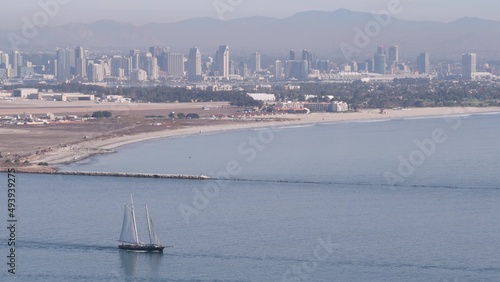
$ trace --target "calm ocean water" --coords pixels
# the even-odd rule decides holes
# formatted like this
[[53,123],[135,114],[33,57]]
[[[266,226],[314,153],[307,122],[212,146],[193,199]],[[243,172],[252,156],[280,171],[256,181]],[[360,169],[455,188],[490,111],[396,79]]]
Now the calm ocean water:
[[[0,193],[2,227],[0,281],[451,281],[500,281],[500,115],[472,115],[445,119],[441,118],[342,123],[207,134],[150,141],[121,148],[117,154],[94,157],[62,168],[68,170],[197,174],[219,177],[220,181],[198,181],[65,176],[17,175],[18,222],[16,232],[16,276],[7,273],[6,191]],[[141,236],[145,240],[144,203],[148,205],[164,245],[176,245],[161,255],[118,251],[117,244],[122,221],[123,204],[128,202],[130,193],[134,194]]]

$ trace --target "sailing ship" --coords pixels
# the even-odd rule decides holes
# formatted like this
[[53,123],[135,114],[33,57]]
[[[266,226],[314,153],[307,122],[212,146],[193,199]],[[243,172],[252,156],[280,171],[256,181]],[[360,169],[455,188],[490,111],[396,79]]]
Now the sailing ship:
[[125,250],[147,252],[163,252],[164,247],[173,247],[171,246],[162,246],[158,236],[152,220],[150,217],[149,212],[147,205],[146,206],[147,224],[149,236],[149,244],[140,242],[139,239],[132,195],[131,196],[131,207],[128,207],[125,203],[123,221],[121,233],[119,242],[123,243],[118,246],[118,248]]

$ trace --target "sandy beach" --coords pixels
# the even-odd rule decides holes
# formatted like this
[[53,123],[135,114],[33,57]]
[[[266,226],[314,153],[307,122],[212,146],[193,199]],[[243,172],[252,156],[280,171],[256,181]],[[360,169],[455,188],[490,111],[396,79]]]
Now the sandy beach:
[[416,109],[387,110],[383,115],[379,110],[366,110],[358,112],[342,113],[317,113],[306,115],[291,115],[293,114],[249,117],[242,119],[236,119],[230,123],[217,125],[196,126],[152,132],[147,132],[136,134],[84,141],[65,147],[57,148],[43,155],[37,155],[30,158],[31,163],[47,162],[51,166],[66,163],[74,162],[96,154],[108,153],[113,152],[118,147],[133,143],[160,138],[220,131],[237,130],[278,126],[288,126],[321,123],[348,122],[414,118],[437,117],[457,116],[482,113],[489,113],[500,112],[500,108],[420,108]]

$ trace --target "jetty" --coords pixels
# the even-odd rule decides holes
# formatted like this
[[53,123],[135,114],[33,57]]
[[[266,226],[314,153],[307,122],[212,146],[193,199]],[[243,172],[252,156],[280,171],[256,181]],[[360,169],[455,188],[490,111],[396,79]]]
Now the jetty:
[[24,171],[20,169],[15,171],[18,173],[35,174],[57,175],[76,176],[87,176],[110,177],[118,177],[141,178],[146,178],[169,179],[175,179],[198,180],[210,180],[211,178],[202,174],[198,175],[171,174],[163,174],[141,173],[135,173],[113,172],[102,172],[80,171]]

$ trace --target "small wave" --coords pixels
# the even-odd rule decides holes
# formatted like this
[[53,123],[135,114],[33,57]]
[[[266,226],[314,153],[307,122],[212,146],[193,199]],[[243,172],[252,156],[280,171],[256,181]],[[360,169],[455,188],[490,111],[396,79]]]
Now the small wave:
[[70,250],[89,251],[103,251],[118,250],[118,248],[114,246],[98,245],[91,245],[68,243],[41,242],[35,241],[19,241],[19,248],[41,249],[42,250],[46,249],[65,250],[72,251]]
[[479,116],[484,115],[499,115],[500,113],[500,112],[487,112],[483,113],[478,113],[473,115],[481,115]]
[[[435,119],[440,119],[449,117],[447,116],[428,116],[426,117],[414,117],[404,118],[401,120],[418,120]],[[453,117],[455,116],[454,114]]]
[[338,265],[361,266],[367,267],[388,268],[418,268],[426,270],[433,269],[455,271],[463,271],[480,273],[485,272],[492,272],[496,273],[500,272],[500,268],[490,267],[480,268],[466,267],[462,266],[444,265],[428,265],[408,263],[383,263],[367,261],[366,262],[346,261],[336,261],[329,263],[332,265]]
[[356,123],[372,123],[385,122],[392,121],[392,119],[378,119],[374,120],[365,120],[353,121]]
[[360,187],[379,187],[402,188],[424,188],[443,189],[466,190],[500,190],[500,188],[494,187],[466,187],[442,185],[416,184],[406,184],[394,185],[379,183],[350,182],[338,182],[326,181],[300,180],[266,179],[244,179],[246,178],[224,179],[212,178],[207,181],[215,181],[219,180],[241,182],[251,182],[274,183],[306,184],[321,185],[355,186]]
[[291,126],[279,127],[279,129],[287,129],[304,128],[313,127],[317,125],[315,124],[308,124],[304,125],[295,125]]

